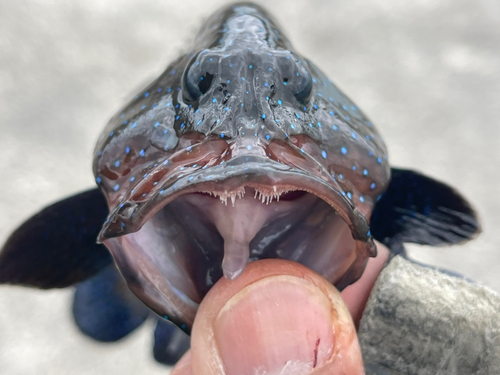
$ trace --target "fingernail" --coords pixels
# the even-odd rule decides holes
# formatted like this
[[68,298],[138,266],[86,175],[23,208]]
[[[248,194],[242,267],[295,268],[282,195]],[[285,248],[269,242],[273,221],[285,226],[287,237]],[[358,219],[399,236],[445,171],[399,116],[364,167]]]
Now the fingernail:
[[332,355],[335,346],[333,322],[335,311],[328,296],[314,284],[306,279],[288,275],[281,275],[264,278],[247,286],[233,296],[219,312],[214,322],[214,334],[220,357],[228,375],[253,375],[257,373],[282,374],[306,374],[323,365]]

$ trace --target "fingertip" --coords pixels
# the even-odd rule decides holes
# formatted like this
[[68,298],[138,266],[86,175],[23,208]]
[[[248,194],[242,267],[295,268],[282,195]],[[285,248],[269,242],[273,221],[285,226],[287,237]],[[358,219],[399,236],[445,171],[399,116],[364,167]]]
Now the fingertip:
[[192,331],[192,355],[191,360],[193,373],[197,375],[234,374],[242,375],[255,373],[255,369],[270,373],[304,374],[343,370],[350,374],[363,374],[362,361],[355,329],[350,315],[338,291],[324,279],[309,269],[295,262],[271,259],[251,263],[239,278],[233,281],[222,279],[211,289],[200,306]]
[[387,247],[377,242],[378,255],[374,258],[369,258],[365,271],[360,279],[346,288],[340,293],[353,319],[355,326],[358,327],[361,318],[370,294],[380,273],[385,266],[389,258],[390,252]]

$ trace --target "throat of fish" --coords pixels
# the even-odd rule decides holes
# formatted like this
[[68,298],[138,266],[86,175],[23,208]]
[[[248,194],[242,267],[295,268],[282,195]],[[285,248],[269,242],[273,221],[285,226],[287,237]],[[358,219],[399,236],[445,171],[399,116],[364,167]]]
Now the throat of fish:
[[354,240],[350,227],[331,205],[315,194],[286,185],[277,186],[256,183],[225,190],[224,185],[218,190],[203,190],[181,194],[161,208],[136,232],[107,240],[107,245],[127,280],[130,288],[155,311],[161,316],[190,325],[194,318],[198,305],[210,289],[220,278],[235,279],[245,270],[247,263],[261,259],[276,258],[298,262],[311,269],[341,289],[358,279],[363,271],[368,255],[362,242]]
[[[314,196],[306,197],[298,204],[290,201],[290,197],[302,198],[303,193],[279,191],[275,188],[270,191],[260,191],[256,189],[244,188],[236,191],[228,192],[209,192],[205,194],[190,194],[185,197],[192,205],[198,207],[203,214],[211,219],[224,241],[224,254],[222,264],[223,275],[229,279],[234,279],[242,273],[248,263],[250,255],[250,243],[267,223],[294,215],[300,218],[316,200]],[[282,193],[285,198],[278,202]]]
[[[353,242],[349,228],[335,213],[330,206],[314,195],[301,191],[291,191],[274,187],[261,190],[247,187],[234,191],[213,191],[205,193],[188,194],[177,199],[174,204],[181,205],[175,209],[193,213],[192,217],[203,217],[214,225],[223,241],[222,273],[227,279],[235,279],[243,272],[249,260],[254,260],[269,257],[276,257],[293,260],[303,263],[325,275],[331,276],[332,269],[339,265],[332,264],[325,269],[324,262],[331,261],[332,251],[337,248],[342,253],[350,252]],[[342,257],[337,255],[336,261]]]
[[263,205],[251,198],[239,198],[236,202],[232,195],[232,204],[228,205],[222,204],[218,204],[210,205],[211,214],[215,225],[224,240],[224,254],[222,265],[224,276],[229,279],[233,279],[240,275],[246,266],[249,258],[250,250],[250,242],[273,214],[273,208],[268,206]]

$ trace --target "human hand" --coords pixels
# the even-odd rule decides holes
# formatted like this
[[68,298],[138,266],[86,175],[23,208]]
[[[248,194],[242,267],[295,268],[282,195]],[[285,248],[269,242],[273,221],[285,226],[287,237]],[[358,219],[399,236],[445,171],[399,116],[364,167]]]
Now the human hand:
[[366,270],[361,279],[340,293],[327,281],[309,269],[295,262],[271,259],[250,263],[243,274],[238,279],[231,281],[223,278],[211,289],[201,304],[193,326],[190,351],[180,360],[171,375],[226,375],[284,374],[288,375],[309,374],[364,374],[363,365],[356,332],[356,328],[373,285],[388,258],[389,250],[378,243],[379,255],[369,260]]

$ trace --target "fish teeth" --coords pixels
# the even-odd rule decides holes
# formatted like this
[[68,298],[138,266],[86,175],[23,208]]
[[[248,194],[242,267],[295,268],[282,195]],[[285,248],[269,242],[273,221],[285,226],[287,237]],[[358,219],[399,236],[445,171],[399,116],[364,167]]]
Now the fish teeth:
[[229,198],[231,201],[231,203],[233,207],[235,206],[236,198],[241,199],[243,198],[245,194],[245,190],[243,189],[239,189],[241,190],[227,192],[229,191],[220,192],[214,191],[207,191],[206,193],[210,195],[210,196],[219,197],[219,198],[221,202],[222,203],[227,206],[228,200]]
[[277,202],[279,202],[279,198],[283,191],[279,192],[278,191],[276,186],[273,186],[273,192],[269,193],[264,192],[260,191],[256,188],[254,194],[254,199],[258,199],[262,203],[267,205],[271,204],[275,198]]
[[218,195],[222,203],[226,205],[227,207],[227,201],[228,195],[226,190],[224,193],[222,193],[214,192],[215,196],[217,196]]

